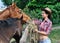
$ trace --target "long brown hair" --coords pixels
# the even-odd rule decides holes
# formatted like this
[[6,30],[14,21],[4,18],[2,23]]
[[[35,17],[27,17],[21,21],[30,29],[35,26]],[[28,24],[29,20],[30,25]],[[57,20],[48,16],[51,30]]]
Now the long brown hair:
[[[52,13],[51,10],[48,8],[49,10],[47,10],[46,8],[42,8],[41,10],[44,11],[48,15],[48,17],[51,20],[51,14]],[[50,10],[50,11],[49,10]]]

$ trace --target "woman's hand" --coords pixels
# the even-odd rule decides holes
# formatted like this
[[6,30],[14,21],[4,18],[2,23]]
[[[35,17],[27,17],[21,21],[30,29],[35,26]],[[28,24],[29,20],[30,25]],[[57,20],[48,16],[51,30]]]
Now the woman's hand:
[[35,28],[35,32],[38,32],[37,28],[36,30]]

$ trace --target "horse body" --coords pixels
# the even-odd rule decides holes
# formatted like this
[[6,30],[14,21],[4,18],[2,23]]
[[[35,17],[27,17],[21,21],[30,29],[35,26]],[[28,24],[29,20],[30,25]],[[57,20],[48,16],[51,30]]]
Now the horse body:
[[[6,40],[4,41],[8,41],[6,43],[8,43],[12,37],[16,32],[16,31],[20,33],[20,31],[18,31],[19,29],[17,25],[18,20],[14,21],[12,21],[13,23],[8,24],[10,23],[6,21],[8,20],[4,21],[5,20],[1,21],[0,20],[1,24],[2,24],[4,25],[0,25],[1,26],[0,29],[0,36],[4,39]],[[1,38],[0,42],[1,40],[5,43],[2,39]],[[5,21],[5,25],[4,23]],[[9,20],[10,20],[10,19],[9,18]],[[13,20],[13,19],[12,18],[12,20]]]

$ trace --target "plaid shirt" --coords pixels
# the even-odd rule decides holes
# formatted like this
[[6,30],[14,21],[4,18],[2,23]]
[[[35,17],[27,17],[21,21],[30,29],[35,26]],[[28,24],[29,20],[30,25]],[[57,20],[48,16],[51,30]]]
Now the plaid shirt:
[[48,34],[50,34],[52,27],[52,22],[48,19],[43,21],[37,20],[36,19],[35,23],[40,25],[38,25],[39,31],[43,31],[47,33]]

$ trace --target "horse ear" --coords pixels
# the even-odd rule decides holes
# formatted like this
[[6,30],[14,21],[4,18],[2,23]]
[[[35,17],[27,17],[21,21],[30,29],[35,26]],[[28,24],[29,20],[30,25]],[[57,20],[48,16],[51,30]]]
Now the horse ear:
[[12,6],[16,6],[16,3],[12,3]]
[[15,9],[16,5],[15,3],[12,3],[11,8],[14,9]]

